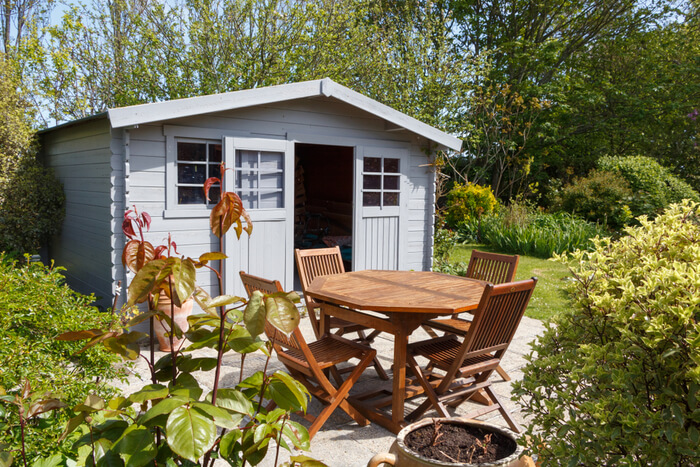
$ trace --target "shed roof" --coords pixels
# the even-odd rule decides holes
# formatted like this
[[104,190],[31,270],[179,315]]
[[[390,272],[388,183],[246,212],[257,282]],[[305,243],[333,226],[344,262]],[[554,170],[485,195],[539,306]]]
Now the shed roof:
[[112,109],[107,110],[112,128],[119,128],[147,123],[267,104],[296,99],[321,96],[332,97],[383,119],[399,127],[412,132],[453,150],[460,150],[462,143],[460,139],[435,128],[407,115],[337,83],[328,78],[324,79],[209,95]]

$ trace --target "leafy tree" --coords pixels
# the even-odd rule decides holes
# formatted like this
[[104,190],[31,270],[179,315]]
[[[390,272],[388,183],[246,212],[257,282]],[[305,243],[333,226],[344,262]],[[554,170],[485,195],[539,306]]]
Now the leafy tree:
[[33,134],[27,114],[28,104],[17,91],[18,80],[11,62],[0,56],[0,114],[4,117],[0,124],[0,250],[17,254],[37,252],[48,239],[59,230],[63,219],[63,205],[64,197],[61,185],[48,171],[41,167],[36,158],[36,150]]

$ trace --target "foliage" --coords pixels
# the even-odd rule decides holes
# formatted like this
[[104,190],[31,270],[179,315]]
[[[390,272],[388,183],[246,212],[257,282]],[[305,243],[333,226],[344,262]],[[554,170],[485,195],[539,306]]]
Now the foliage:
[[64,215],[64,196],[61,185],[48,170],[42,168],[36,159],[36,149],[28,114],[28,104],[17,91],[18,82],[12,64],[0,55],[0,115],[4,116],[0,124],[0,251],[10,252],[20,257],[24,253],[36,253],[50,238],[59,231]]
[[700,311],[698,304],[700,277],[697,260],[700,255],[700,205],[687,201],[670,207],[652,222],[641,216],[640,226],[626,228],[627,235],[616,241],[605,239],[597,240],[593,252],[580,251],[558,259],[569,264],[574,278],[570,285],[573,306],[559,316],[533,346],[533,351],[524,370],[524,379],[515,385],[515,392],[531,421],[526,432],[534,442],[530,446],[544,465],[695,465],[700,461],[700,408],[697,403],[700,390]]
[[[81,428],[85,433],[75,444],[80,451],[79,464],[108,464],[141,466],[153,463],[172,465],[213,465],[216,459],[222,459],[234,466],[260,463],[266,455],[271,442],[276,443],[276,449],[309,449],[309,434],[301,424],[289,419],[292,412],[305,411],[310,396],[305,387],[286,373],[257,372],[231,388],[219,388],[223,355],[229,351],[246,354],[262,350],[271,359],[272,345],[259,337],[266,322],[287,336],[297,327],[300,317],[295,304],[299,299],[295,292],[266,295],[256,292],[248,299],[223,293],[221,262],[227,257],[220,252],[203,253],[198,259],[177,256],[176,244],[169,237],[167,245],[155,246],[144,240],[143,232],[150,227],[150,216],[135,209],[125,212],[122,228],[127,239],[122,255],[123,263],[136,274],[128,287],[126,310],[139,303],[147,303],[147,311],[139,314],[128,323],[129,327],[150,319],[151,330],[155,319],[165,321],[170,329],[171,351],[156,361],[152,349],[150,357],[141,356],[138,341],[146,335],[136,331],[118,332],[95,329],[66,333],[59,337],[67,341],[89,339],[88,347],[101,344],[127,359],[146,358],[151,372],[151,382],[135,393],[108,401],[92,396],[73,408],[75,415],[67,424],[66,434]],[[222,192],[210,215],[210,230],[222,241],[232,227],[239,239],[244,230],[250,236],[253,225],[238,196],[231,192]],[[166,312],[157,309],[156,302],[161,291],[172,298],[171,308],[193,297],[205,313],[188,317],[189,329],[184,333]],[[207,268],[216,274],[221,295],[213,297],[196,285],[196,269]],[[213,390],[206,395],[192,373],[213,370]],[[184,350],[172,345],[174,337],[185,334],[191,344]],[[190,352],[207,347],[216,351],[217,357],[194,357]],[[224,186],[223,179],[212,177],[205,182],[204,191],[207,198],[212,185]],[[292,462],[304,462],[305,456],[291,457]],[[213,261],[219,261],[219,271],[210,265]],[[151,334],[151,350],[155,343]]]
[[446,214],[445,220],[448,227],[457,228],[464,223],[492,214],[498,208],[498,203],[489,186],[484,187],[470,183],[464,185],[456,183],[447,195]]
[[561,253],[578,249],[586,249],[592,246],[592,238],[603,233],[601,228],[564,212],[549,214],[530,209],[518,203],[513,203],[500,214],[484,218],[480,224],[480,235],[484,242],[503,252],[532,255],[539,257],[548,258],[557,253]]
[[[122,371],[112,366],[118,359],[99,347],[78,354],[82,346],[74,342],[62,342],[54,339],[58,334],[80,327],[94,328],[115,326],[113,316],[99,311],[90,305],[95,297],[78,294],[65,285],[62,268],[45,266],[41,263],[29,263],[22,266],[0,254],[0,359],[3,363],[0,373],[0,388],[9,393],[21,395],[26,385],[30,385],[32,394],[41,397],[48,393],[72,405],[81,401],[90,393],[108,396],[114,392],[104,381],[124,376]],[[65,415],[52,418],[40,418],[28,424],[26,429],[27,451],[31,458],[41,458],[59,450],[69,452],[70,444],[58,442],[66,420]],[[0,444],[10,445],[7,449],[16,452],[20,447],[20,421],[16,412],[0,404]]]
[[435,233],[434,238],[434,252],[433,256],[435,261],[441,261],[446,259],[450,251],[455,246],[456,233],[450,229],[442,228],[438,228]]
[[581,217],[590,222],[601,224],[615,230],[622,228],[633,218],[628,204],[632,201],[633,193],[626,180],[619,175],[611,172],[593,170],[587,177],[574,179],[570,184],[562,188],[557,197],[552,209],[564,211]]
[[644,156],[616,157],[605,156],[598,160],[599,169],[617,174],[626,180],[634,193],[634,197],[630,204],[630,208],[635,216],[644,214],[652,215],[671,204],[679,202],[685,198],[700,202],[700,196],[686,183],[676,177],[654,160]]

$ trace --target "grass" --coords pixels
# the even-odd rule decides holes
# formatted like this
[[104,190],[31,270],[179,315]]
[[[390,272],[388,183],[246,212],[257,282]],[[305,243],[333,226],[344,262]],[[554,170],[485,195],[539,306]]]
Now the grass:
[[[569,275],[568,268],[560,263],[521,254],[516,275],[516,280],[526,279],[535,276],[539,279],[526,313],[526,316],[548,322],[556,315],[562,312],[569,306],[569,300],[564,288],[566,279]],[[457,245],[450,253],[449,259],[451,263],[468,262],[473,249],[498,253],[500,252],[483,245]]]

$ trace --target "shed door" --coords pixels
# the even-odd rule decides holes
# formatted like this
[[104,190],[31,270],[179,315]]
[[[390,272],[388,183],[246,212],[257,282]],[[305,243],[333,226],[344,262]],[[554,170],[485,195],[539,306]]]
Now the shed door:
[[357,147],[355,163],[355,217],[353,266],[354,270],[369,269],[400,270],[404,268],[407,236],[408,190],[409,182],[405,174],[408,173],[408,151],[404,149],[367,147]]
[[253,225],[252,235],[250,237],[244,232],[239,240],[232,229],[227,235],[225,247],[226,261],[225,275],[226,289],[229,294],[245,295],[238,273],[242,270],[249,273],[270,279],[279,280],[286,289],[293,289],[293,265],[291,261],[293,245],[293,226],[288,215],[288,208],[293,208],[293,148],[287,141],[253,138],[226,137],[224,142],[227,172],[225,180],[226,190],[235,192],[241,197],[244,207],[250,215]]

